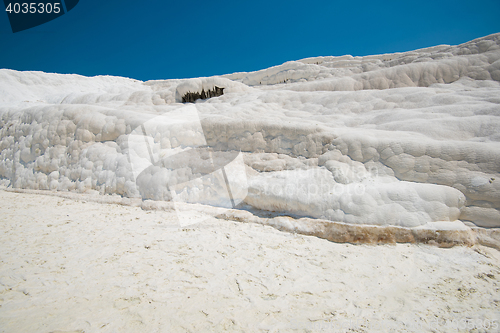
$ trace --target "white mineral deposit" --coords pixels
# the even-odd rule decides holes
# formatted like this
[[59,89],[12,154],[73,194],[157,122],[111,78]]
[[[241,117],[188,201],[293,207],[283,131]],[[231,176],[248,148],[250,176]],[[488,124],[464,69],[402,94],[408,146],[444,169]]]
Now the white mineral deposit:
[[338,332],[350,330],[356,332],[495,332],[500,330],[500,46],[500,33],[455,46],[442,45],[408,52],[358,57],[349,56],[308,58],[257,71],[191,79],[143,81],[111,76],[90,77],[0,69],[0,198],[0,332]]

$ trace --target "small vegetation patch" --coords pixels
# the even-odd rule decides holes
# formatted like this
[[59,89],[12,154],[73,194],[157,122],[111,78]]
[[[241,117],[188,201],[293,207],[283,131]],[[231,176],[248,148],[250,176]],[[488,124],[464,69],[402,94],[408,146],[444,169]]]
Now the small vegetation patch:
[[211,90],[207,90],[206,92],[203,88],[200,94],[200,92],[187,92],[182,98],[182,102],[185,103],[192,103],[197,100],[200,99],[204,99],[221,96],[223,93],[224,88],[221,88],[216,86]]

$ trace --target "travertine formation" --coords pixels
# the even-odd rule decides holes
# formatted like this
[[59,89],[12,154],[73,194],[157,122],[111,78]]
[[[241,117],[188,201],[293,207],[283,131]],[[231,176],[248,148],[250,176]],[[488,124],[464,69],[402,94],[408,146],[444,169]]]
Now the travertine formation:
[[[469,221],[479,226],[500,228],[500,33],[455,46],[439,46],[410,52],[362,57],[321,57],[304,59],[252,73],[236,73],[220,77],[142,82],[118,77],[92,77],[0,70],[0,183],[15,188],[118,194],[126,197],[159,200],[174,200],[225,206],[230,200],[241,208],[266,210],[297,217],[310,217],[343,223],[416,227],[435,222]],[[214,176],[201,171],[203,163],[241,163],[244,167],[207,169],[222,172]],[[202,148],[211,150],[211,158],[199,153]],[[210,90],[218,97],[197,101],[196,96],[212,97]],[[222,151],[228,154],[217,158]]]

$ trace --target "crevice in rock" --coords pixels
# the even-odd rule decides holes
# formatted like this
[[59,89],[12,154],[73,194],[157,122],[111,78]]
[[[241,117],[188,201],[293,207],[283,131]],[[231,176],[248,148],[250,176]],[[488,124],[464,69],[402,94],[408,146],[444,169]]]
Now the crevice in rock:
[[200,92],[187,92],[182,98],[182,102],[185,103],[192,103],[197,100],[200,99],[206,99],[223,95],[223,92],[224,88],[219,88],[221,87],[213,86],[215,87],[211,90],[207,90],[206,92],[203,88],[200,94]]

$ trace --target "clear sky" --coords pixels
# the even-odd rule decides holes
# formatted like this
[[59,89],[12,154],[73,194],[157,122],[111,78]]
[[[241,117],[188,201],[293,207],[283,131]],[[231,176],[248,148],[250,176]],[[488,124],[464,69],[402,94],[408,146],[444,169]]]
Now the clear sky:
[[182,1],[160,0],[81,0],[75,8],[61,17],[37,27],[13,34],[5,12],[0,13],[0,68],[65,73],[75,73],[88,76],[101,75],[118,75],[142,80],[197,77],[256,70],[307,57],[333,55],[364,55],[404,51],[442,44],[457,44],[500,31],[500,0],[408,1],[354,1],[312,0],[304,1],[242,0]]

